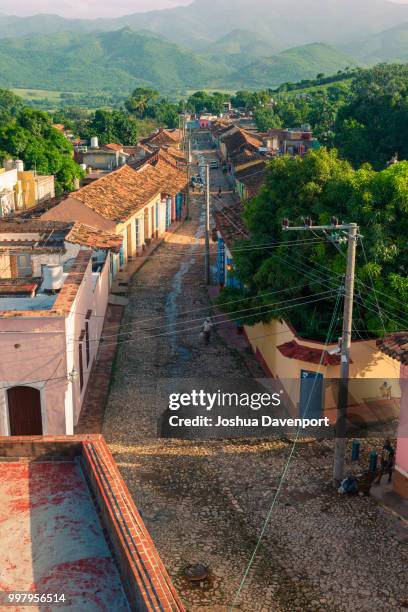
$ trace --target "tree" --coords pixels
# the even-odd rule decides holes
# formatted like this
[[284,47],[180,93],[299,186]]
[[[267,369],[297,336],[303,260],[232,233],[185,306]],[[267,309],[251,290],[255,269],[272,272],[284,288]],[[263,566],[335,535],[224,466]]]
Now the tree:
[[208,93],[205,91],[198,91],[188,98],[187,105],[188,109],[196,113],[200,113],[204,111],[215,114],[220,114],[223,109],[224,102],[229,101],[230,97],[229,95],[218,92]]
[[0,148],[3,158],[8,157],[19,158],[24,161],[26,169],[35,169],[41,174],[54,174],[56,179],[56,192],[60,193],[66,190],[73,190],[75,179],[83,175],[80,167],[74,162],[72,145],[60,132],[53,128],[50,116],[46,113],[29,108],[24,108],[12,120],[0,126]]
[[10,121],[15,117],[21,112],[25,105],[23,99],[16,95],[12,92],[8,90],[4,89],[0,89],[0,124],[6,123]]
[[356,167],[365,162],[369,162],[377,169],[384,168],[393,154],[397,152],[400,159],[408,159],[408,65],[387,65],[383,64],[369,70],[359,71],[352,82],[350,101],[339,110],[335,128],[335,143],[342,155],[351,161]]
[[125,112],[116,110],[112,111],[104,110],[100,109],[96,111],[82,131],[81,136],[88,139],[93,136],[98,136],[102,144],[113,143],[119,143],[125,145],[132,145],[137,142],[138,134],[137,122]]
[[264,132],[272,128],[281,128],[283,125],[282,121],[278,114],[275,113],[273,109],[258,107],[254,112],[254,118],[256,126],[259,131]]
[[125,107],[129,113],[134,114],[140,119],[145,118],[147,109],[150,104],[158,97],[158,92],[153,89],[149,88],[138,87],[134,90],[129,98],[125,102]]
[[[383,323],[388,331],[400,330],[408,318],[399,312],[399,304],[406,304],[408,297],[408,248],[406,240],[408,233],[408,162],[400,162],[378,173],[366,165],[355,171],[347,161],[340,159],[336,151],[323,149],[308,152],[304,158],[283,156],[270,162],[264,187],[257,197],[247,203],[244,215],[251,237],[244,245],[254,249],[238,249],[234,255],[235,270],[244,286],[241,297],[248,298],[247,307],[263,305],[263,309],[246,322],[253,323],[284,317],[291,322],[300,334],[321,340],[326,337],[335,302],[335,295],[345,271],[346,244],[334,246],[326,237],[307,243],[312,236],[298,235],[282,231],[282,219],[289,218],[294,224],[302,224],[305,216],[311,217],[316,224],[327,224],[333,215],[341,220],[358,223],[363,237],[364,249],[359,245],[356,271],[358,296],[355,311],[356,328],[372,336],[383,334]],[[271,313],[274,303],[298,297],[303,307],[283,310],[281,303],[276,314]],[[334,293],[313,304],[316,295],[332,289]],[[380,317],[377,311],[377,299],[385,310]],[[341,326],[338,320],[333,337],[341,334]],[[230,297],[226,291],[221,298],[221,304],[229,301]],[[259,247],[274,241],[278,244],[274,248]],[[371,282],[375,282],[376,297],[371,288]],[[284,290],[275,299],[272,294]]]

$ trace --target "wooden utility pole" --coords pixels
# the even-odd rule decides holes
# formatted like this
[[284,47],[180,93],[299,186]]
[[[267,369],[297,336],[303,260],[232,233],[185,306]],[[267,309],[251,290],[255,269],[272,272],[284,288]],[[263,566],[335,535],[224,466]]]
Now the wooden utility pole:
[[350,352],[352,332],[353,310],[355,278],[355,269],[358,229],[357,224],[353,223],[348,226],[348,246],[347,267],[345,283],[345,294],[341,353],[341,376],[339,389],[335,445],[335,452],[333,472],[333,483],[335,487],[339,486],[344,476],[344,466],[346,446],[346,421],[348,400],[349,380]]
[[333,475],[333,483],[335,487],[339,486],[344,476],[344,466],[346,446],[346,423],[348,399],[350,358],[350,352],[352,333],[356,254],[358,234],[358,226],[354,223],[339,225],[336,218],[331,226],[313,226],[310,219],[306,219],[303,227],[289,227],[288,220],[284,222],[283,230],[290,231],[346,231],[348,236],[348,247],[347,266],[345,282],[345,293],[341,347],[340,346],[341,363],[340,381],[337,406],[337,415]]
[[208,286],[210,283],[210,241],[209,237],[210,231],[210,166],[207,160],[206,167],[206,216],[205,239],[205,281]]
[[187,181],[186,206],[186,220],[190,220],[190,180],[191,156],[191,143],[190,132],[188,129],[187,134],[187,146],[186,150],[187,172]]

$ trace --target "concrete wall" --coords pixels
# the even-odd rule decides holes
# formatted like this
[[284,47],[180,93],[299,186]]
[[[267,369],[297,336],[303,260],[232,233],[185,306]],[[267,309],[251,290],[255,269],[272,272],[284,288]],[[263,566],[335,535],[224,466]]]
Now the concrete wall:
[[401,368],[401,387],[402,391],[401,400],[400,421],[398,435],[396,458],[396,472],[394,480],[394,488],[402,495],[408,499],[408,366],[403,365]]
[[[92,316],[88,321],[89,325],[90,347],[90,359],[87,365],[85,337],[82,342],[83,386],[81,391],[79,375],[71,385],[71,395],[67,403],[67,426],[71,433],[79,418],[93,364],[97,353],[109,296],[109,258],[108,256],[101,273],[97,276],[96,285],[92,273],[92,263],[89,264],[82,283],[70,312],[65,321],[67,364],[67,373],[72,372],[74,367],[78,375],[80,370],[79,355],[80,346],[78,341],[85,329],[86,318],[88,311],[92,311]],[[51,433],[62,433],[57,431]]]
[[[2,357],[0,361],[0,435],[9,435],[7,400],[7,388],[20,385],[32,386],[40,390],[43,413],[43,434],[73,434],[73,428],[79,417],[93,363],[97,352],[109,295],[109,255],[100,275],[92,275],[92,262],[90,261],[69,314],[66,318],[38,316],[34,310],[32,315],[19,318],[0,318],[0,353]],[[82,344],[83,366],[83,386],[81,391],[79,376],[71,383],[67,376],[75,369],[79,374],[79,339],[85,327],[86,315],[91,309],[92,315],[89,321],[90,343],[90,359],[87,365],[85,339]]]
[[59,205],[54,207],[42,215],[41,219],[72,222],[75,221],[79,222],[114,233],[116,229],[116,223],[103,217],[86,206],[81,202],[72,197],[69,197],[62,201]]
[[8,409],[7,402],[7,388],[22,385],[31,386],[40,390],[43,413],[43,434],[58,432],[65,433],[65,401],[68,390],[65,350],[65,323],[63,317],[36,317],[34,311],[32,317],[10,318],[0,318],[0,435],[9,435]]

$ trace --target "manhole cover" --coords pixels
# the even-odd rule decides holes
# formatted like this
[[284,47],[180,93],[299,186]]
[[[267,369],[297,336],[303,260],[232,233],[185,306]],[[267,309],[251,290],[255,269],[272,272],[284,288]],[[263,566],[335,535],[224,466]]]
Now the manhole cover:
[[206,581],[209,577],[209,569],[202,564],[192,564],[194,565],[187,566],[184,571],[184,575],[191,583]]

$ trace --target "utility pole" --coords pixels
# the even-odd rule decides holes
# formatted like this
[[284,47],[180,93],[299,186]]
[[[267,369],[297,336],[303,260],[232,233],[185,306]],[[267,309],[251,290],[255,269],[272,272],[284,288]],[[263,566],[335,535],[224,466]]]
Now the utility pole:
[[335,445],[335,452],[333,474],[333,483],[335,487],[339,486],[344,476],[344,466],[346,447],[346,420],[348,400],[349,380],[350,354],[353,314],[354,291],[355,281],[355,269],[358,229],[357,224],[353,223],[348,226],[348,246],[347,267],[345,283],[345,294],[342,337],[341,354],[341,376],[339,389]]
[[191,143],[190,132],[188,129],[187,134],[187,152],[186,150],[187,156],[187,178],[188,184],[187,182],[186,204],[186,220],[189,220],[190,216],[190,178],[191,156]]
[[207,160],[206,167],[206,217],[205,240],[205,281],[208,286],[210,283],[210,244],[209,240],[210,228],[210,170],[209,163]]
[[352,331],[356,254],[358,234],[358,226],[354,223],[339,225],[337,219],[333,218],[330,226],[313,226],[310,218],[305,220],[305,225],[298,227],[289,227],[289,220],[284,220],[283,230],[290,231],[347,231],[348,241],[347,270],[346,270],[342,336],[340,349],[341,361],[340,381],[337,406],[337,414],[333,476],[333,483],[335,487],[339,486],[344,476],[344,466],[346,446],[346,421],[348,400],[350,357]]

